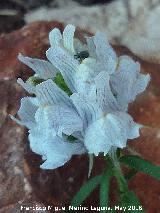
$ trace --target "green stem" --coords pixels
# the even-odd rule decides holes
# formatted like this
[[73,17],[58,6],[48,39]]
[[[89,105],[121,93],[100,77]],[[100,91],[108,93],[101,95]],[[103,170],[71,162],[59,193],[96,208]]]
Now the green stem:
[[127,181],[126,181],[124,176],[122,172],[118,161],[117,162],[113,162],[113,160],[108,156],[106,156],[105,159],[106,159],[108,164],[113,167],[112,168],[115,178],[116,177],[119,187],[121,194],[126,193],[124,192],[128,191],[128,188]]
[[117,180],[119,187],[121,193],[126,193],[124,192],[128,191],[128,186],[127,181],[126,181],[119,165],[115,167],[114,170],[114,174]]

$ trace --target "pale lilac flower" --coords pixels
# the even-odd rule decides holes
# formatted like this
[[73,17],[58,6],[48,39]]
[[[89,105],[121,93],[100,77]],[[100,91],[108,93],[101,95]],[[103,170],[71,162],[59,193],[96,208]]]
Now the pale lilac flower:
[[[56,34],[58,29],[53,29],[50,34],[51,47],[47,50],[46,55],[48,59],[61,73],[65,81],[72,92],[89,93],[93,90],[94,84],[94,79],[100,72],[105,71],[109,76],[110,80],[110,84],[112,91],[115,96],[118,103],[123,110],[127,110],[128,104],[135,99],[136,95],[144,91],[150,79],[150,75],[144,75],[140,73],[140,66],[138,62],[134,62],[129,56],[125,56],[117,57],[116,53],[108,42],[103,34],[99,32],[94,36],[87,39],[87,46],[81,47],[81,50],[85,50],[87,49],[89,53],[89,57],[85,58],[81,63],[77,60],[76,61],[73,55],[77,53],[74,47],[75,45],[74,38],[73,38],[75,29],[72,25],[68,25],[64,31],[63,37],[58,30],[59,38]],[[67,45],[65,45],[65,41],[67,40]],[[67,38],[69,39],[65,39],[65,35]],[[57,45],[52,45],[55,43]]]
[[11,116],[13,120],[22,125],[25,125],[29,130],[29,136],[30,146],[33,151],[38,154],[42,155],[43,160],[45,160],[41,167],[48,169],[53,169],[63,165],[65,163],[75,154],[83,154],[86,150],[84,144],[77,139],[74,143],[67,141],[67,137],[63,135],[70,135],[75,132],[82,131],[82,123],[81,119],[75,109],[72,102],[66,93],[61,90],[52,80],[47,80],[40,84],[35,87],[36,93],[35,91],[36,97],[26,97],[21,100],[21,104],[20,108],[18,112],[19,120]]
[[[57,70],[50,62],[43,60],[35,58],[31,58],[26,56],[24,56],[21,54],[19,54],[18,57],[19,60],[28,66],[35,72],[34,76],[39,79],[47,80],[48,79],[54,79],[58,71]],[[30,93],[35,93],[35,89],[34,85],[29,82],[30,81],[25,82],[20,78],[18,78],[17,83],[19,83],[24,89]]]
[[[44,81],[37,85],[30,85],[28,82],[24,83],[22,79],[17,81],[29,92],[35,94],[35,98],[29,97],[21,99],[21,106],[18,112],[20,120],[14,119],[19,123],[26,126],[29,130],[29,136],[30,146],[33,151],[41,155],[44,161],[41,167],[47,169],[52,169],[61,166],[65,163],[75,154],[81,154],[86,153],[98,155],[100,153],[106,154],[111,153],[117,149],[126,147],[127,140],[135,138],[139,136],[139,129],[141,126],[133,121],[132,117],[127,112],[128,104],[133,101],[138,94],[144,91],[150,79],[149,75],[140,74],[140,67],[139,63],[133,61],[130,57],[126,56],[117,57],[116,53],[107,41],[102,33],[98,33],[94,36],[87,39],[87,45],[83,45],[74,38],[75,27],[71,25],[67,25],[62,34],[57,28],[53,29],[49,35],[51,46],[46,53],[47,57],[50,62],[36,59],[31,59],[20,55],[19,59],[32,68],[38,77]],[[73,94],[69,96],[52,81],[57,73],[61,73],[65,82]],[[80,51],[88,51],[89,56],[81,60],[76,59],[75,55]],[[75,136],[75,141],[70,142],[69,136]]]

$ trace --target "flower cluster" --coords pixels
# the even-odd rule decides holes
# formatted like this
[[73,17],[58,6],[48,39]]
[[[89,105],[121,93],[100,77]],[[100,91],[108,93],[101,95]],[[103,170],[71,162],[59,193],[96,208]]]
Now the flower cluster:
[[[75,27],[72,25],[67,25],[62,34],[56,27],[49,33],[50,47],[46,53],[48,61],[26,57],[21,54],[18,57],[20,61],[32,68],[35,73],[33,78],[37,79],[35,84],[33,79],[25,82],[21,79],[18,79],[18,83],[26,89],[29,93],[34,94],[34,97],[26,97],[22,98],[20,108],[18,112],[19,119],[12,117],[18,123],[26,126],[29,130],[29,140],[31,149],[36,153],[41,155],[44,162],[40,167],[46,169],[53,169],[64,165],[74,155],[86,153],[97,155],[100,153],[107,154],[116,149],[125,147],[128,139],[138,138],[140,125],[134,122],[132,118],[127,112],[129,103],[133,101],[138,94],[144,91],[150,79],[149,75],[140,74],[140,65],[129,57],[125,55],[118,57],[102,33],[98,32],[95,36],[86,38],[86,44],[84,45],[78,40],[74,38]],[[65,87],[59,84],[57,80],[58,76],[64,82]]]

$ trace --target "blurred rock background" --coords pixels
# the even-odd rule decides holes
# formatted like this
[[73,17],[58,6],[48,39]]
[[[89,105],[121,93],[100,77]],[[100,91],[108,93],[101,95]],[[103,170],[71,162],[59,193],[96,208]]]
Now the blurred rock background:
[[98,30],[104,31],[108,37],[108,39],[114,43],[120,44],[127,47],[134,53],[143,59],[157,63],[160,63],[160,32],[158,23],[160,16],[160,0],[103,0],[41,0],[0,0],[0,32],[8,32],[23,26],[24,24],[39,20],[47,20],[45,21],[57,20],[64,23],[71,23],[84,29],[94,32]]
[[25,15],[26,22],[31,22],[37,20],[53,20],[57,19],[62,22],[72,23],[76,25],[94,32],[98,30],[105,32],[109,40],[116,43],[126,46],[128,48],[134,53],[143,59],[155,62],[160,63],[160,32],[158,24],[160,16],[160,0],[118,0],[107,3],[100,4],[101,1],[76,1],[82,3],[86,2],[90,2],[100,3],[94,5],[85,7],[71,0],[67,1],[67,6],[65,0],[57,1],[59,5],[59,8],[49,9],[49,10],[45,7],[32,11]]
[[[48,33],[52,28],[57,27],[63,30],[63,26],[60,22],[66,24],[71,23],[81,28],[77,33],[77,36],[81,37],[81,33],[94,32],[98,30],[103,31],[111,42],[115,45],[116,50],[119,55],[124,54],[129,54],[141,63],[143,71],[151,74],[152,80],[149,87],[146,92],[137,99],[135,103],[131,105],[130,112],[137,122],[148,125],[150,127],[142,129],[141,136],[139,139],[130,142],[130,146],[137,152],[145,158],[152,161],[156,164],[160,165],[160,60],[160,32],[159,28],[160,12],[160,1],[154,0],[82,0],[0,0],[0,213],[12,213],[25,212],[20,210],[20,205],[33,206],[56,205],[60,206],[68,203],[80,186],[87,178],[88,163],[86,157],[74,158],[64,167],[53,171],[49,171],[38,169],[42,159],[30,151],[27,141],[27,136],[25,128],[21,127],[10,120],[8,115],[16,113],[17,109],[19,108],[20,98],[26,95],[23,89],[16,84],[16,79],[19,77],[26,79],[33,72],[17,60],[17,55],[20,51],[27,56],[45,58],[45,51],[48,47]],[[146,210],[146,213],[159,213],[160,205],[160,183],[152,178],[139,172],[129,183],[130,188],[134,190],[139,197]],[[93,174],[98,174],[103,167],[103,161],[99,158],[96,162]],[[87,206],[93,204],[98,205],[97,191],[87,202]],[[112,202],[116,197],[115,183],[113,182],[111,197]],[[77,170],[77,163],[81,169]]]

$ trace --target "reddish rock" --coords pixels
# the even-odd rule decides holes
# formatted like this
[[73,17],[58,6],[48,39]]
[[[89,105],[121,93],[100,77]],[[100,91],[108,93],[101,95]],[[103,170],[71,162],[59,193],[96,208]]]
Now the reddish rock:
[[[29,205],[54,205],[63,206],[70,202],[71,198],[85,181],[87,179],[88,163],[86,156],[79,157],[75,157],[63,167],[52,171],[41,170],[39,167],[41,160],[39,156],[31,152],[26,142],[27,138],[25,129],[17,125],[8,118],[8,114],[13,114],[17,111],[21,97],[26,93],[16,83],[16,78],[20,76],[24,79],[28,77],[32,72],[18,61],[16,57],[19,52],[32,57],[36,57],[45,58],[45,51],[48,46],[48,33],[53,27],[58,27],[62,30],[62,24],[55,22],[38,22],[29,25],[17,31],[7,34],[0,35],[0,98],[1,103],[0,108],[1,113],[0,116],[1,125],[0,138],[1,143],[0,150],[0,189],[0,212],[18,212],[19,207],[17,203],[22,202]],[[151,74],[152,80],[146,92],[139,96],[134,104],[130,105],[130,112],[137,122],[141,123],[148,126],[148,128],[143,128],[141,132],[141,137],[128,143],[128,144],[145,158],[157,164],[160,164],[160,100],[160,66],[142,61],[134,56],[126,48],[120,47],[115,47],[118,54],[129,54],[140,62],[144,71]],[[136,192],[145,208],[147,213],[158,213],[160,208],[159,196],[160,192],[160,183],[156,180],[144,174],[139,173],[129,182],[129,187]],[[103,169],[104,161],[100,158],[96,160],[93,172],[93,175],[98,174]],[[93,195],[87,201],[86,205],[98,205],[98,194],[96,190]],[[114,184],[113,183],[111,196],[115,198]],[[81,37],[78,31],[77,35]]]
[[24,76],[22,77],[28,76],[28,69],[24,66],[17,60],[17,56],[19,52],[23,53],[24,55],[28,55],[32,57],[43,57],[43,59],[45,55],[45,51],[44,51],[47,47],[49,43],[48,38],[48,32],[55,27],[59,27],[61,30],[63,25],[57,22],[48,23],[42,22],[38,22],[26,26],[21,29],[8,34],[1,34],[0,37],[0,62],[1,68],[0,75],[0,79],[6,77],[4,78],[14,79],[18,76]]
[[[44,51],[47,47],[48,43],[48,33],[53,27],[57,27],[62,28],[62,25],[56,22],[51,23],[38,23],[27,26],[22,29],[9,34],[2,34],[0,37],[0,68],[1,66],[0,75],[0,126],[0,141],[1,143],[0,150],[0,208],[1,212],[9,212],[8,208],[12,208],[16,205],[18,201],[24,201],[32,197],[34,202],[34,193],[31,186],[29,182],[30,176],[27,169],[26,163],[24,163],[24,155],[26,147],[25,140],[26,142],[26,130],[22,127],[16,124],[9,119],[9,114],[15,114],[18,108],[19,108],[20,98],[25,95],[24,90],[17,85],[16,80],[18,76],[25,78],[31,74],[31,71],[23,65],[17,60],[17,55],[20,51],[24,54],[33,56],[34,57],[44,57]],[[16,206],[16,210],[13,212],[19,212]]]

